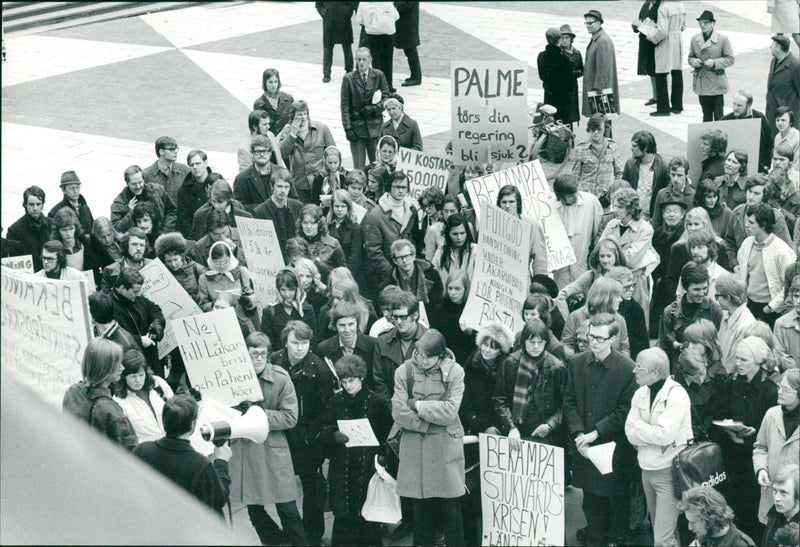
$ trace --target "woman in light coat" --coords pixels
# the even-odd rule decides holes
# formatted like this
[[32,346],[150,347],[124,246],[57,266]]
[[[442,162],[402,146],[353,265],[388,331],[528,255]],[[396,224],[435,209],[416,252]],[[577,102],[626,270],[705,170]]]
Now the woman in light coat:
[[[655,81],[657,108],[656,112],[668,116],[670,112],[678,114],[683,110],[683,77],[682,70],[683,54],[681,34],[685,28],[686,11],[682,3],[667,0],[663,0],[659,8],[655,32],[648,38],[656,45],[655,52],[655,64],[656,72]],[[667,91],[667,74],[672,77],[671,98]]]
[[454,359],[451,351],[446,348],[446,341],[439,331],[430,328],[417,342],[414,356],[399,367],[395,373],[395,390],[392,399],[392,414],[395,424],[389,438],[399,429],[403,429],[400,444],[397,492],[400,496],[412,498],[414,503],[414,543],[422,545],[434,544],[437,527],[444,531],[448,547],[464,545],[460,498],[465,492],[465,465],[462,436],[464,432],[458,413],[464,391],[464,370]]
[[798,465],[800,457],[800,427],[796,425],[793,431],[787,432],[785,426],[786,422],[797,424],[797,418],[800,408],[799,392],[800,388],[800,369],[794,368],[786,371],[778,387],[778,405],[767,410],[760,427],[753,448],[753,464],[757,480],[762,489],[758,515],[761,522],[767,524],[767,513],[774,503],[770,483],[775,474],[787,465]]

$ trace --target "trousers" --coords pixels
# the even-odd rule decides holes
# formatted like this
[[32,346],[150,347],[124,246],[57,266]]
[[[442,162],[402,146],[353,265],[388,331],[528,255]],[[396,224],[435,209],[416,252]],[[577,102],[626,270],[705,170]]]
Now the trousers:
[[407,48],[403,50],[408,62],[411,80],[421,81],[422,77],[421,70],[421,66],[418,52],[416,47],[412,48]]
[[698,97],[703,114],[703,122],[720,120],[723,115],[724,99],[724,95],[702,95]]
[[373,60],[373,67],[383,72],[386,78],[389,88],[392,89],[393,53],[394,49],[393,42],[393,35],[368,35],[368,44]]
[[[659,73],[655,75],[656,89],[657,112],[666,112],[671,110],[683,111],[683,74],[681,70],[673,70],[669,73]],[[667,78],[668,74],[671,78],[671,97],[668,91]]]
[[435,543],[437,529],[444,530],[447,547],[458,547],[464,545],[464,534],[461,509],[460,498],[427,498],[427,499],[413,499],[414,523],[414,545],[431,545]]
[[680,541],[677,532],[678,511],[677,506],[678,499],[675,497],[673,485],[672,468],[668,468],[661,470],[642,470],[642,482],[648,510],[653,527],[654,545],[673,547],[680,545]]
[[308,544],[303,528],[302,521],[295,502],[276,503],[276,508],[284,531],[281,531],[262,505],[247,505],[248,515],[263,545],[277,545],[283,543],[284,539],[292,545],[299,546]]
[[[329,47],[324,47],[323,54],[323,77],[330,77],[333,57],[333,46]],[[340,44],[343,50],[345,65],[345,72],[351,72],[354,67],[353,56],[351,44]]]
[[354,169],[363,169],[366,164],[366,157],[368,157],[371,164],[375,159],[375,157],[378,138],[375,138],[360,138],[350,142],[351,156],[352,156]]

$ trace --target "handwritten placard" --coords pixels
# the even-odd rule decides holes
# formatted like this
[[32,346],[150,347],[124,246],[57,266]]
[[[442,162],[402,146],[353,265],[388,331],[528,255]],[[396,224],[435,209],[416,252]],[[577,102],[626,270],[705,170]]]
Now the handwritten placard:
[[0,360],[4,373],[9,372],[55,407],[60,409],[64,394],[69,386],[81,380],[81,364],[84,351],[92,335],[88,306],[86,282],[82,280],[63,281],[44,278],[2,267],[0,278],[0,315],[2,326],[2,335],[0,339]]
[[204,397],[213,398],[226,405],[233,406],[245,400],[254,401],[263,399],[258,380],[247,349],[233,308],[226,308],[192,316],[174,319],[171,322],[184,362],[189,379],[193,387],[202,393]]
[[528,222],[491,205],[485,205],[481,211],[477,259],[466,305],[460,319],[462,325],[477,330],[482,326],[493,321],[498,321],[510,328],[512,332],[517,332],[521,329],[522,319],[522,308],[528,293],[530,278],[528,266],[531,243],[531,227]]
[[0,264],[5,267],[24,272],[30,273],[34,273],[32,257],[31,255],[25,255],[21,256],[7,257],[0,259]]
[[163,358],[178,346],[171,324],[169,320],[203,313],[200,308],[162,262],[156,258],[143,267],[140,271],[144,279],[142,290],[143,296],[160,306],[167,322],[162,340],[158,342],[158,349],[159,359]]
[[520,450],[511,450],[507,437],[481,433],[479,439],[481,482],[481,496],[483,523],[481,544],[502,546],[519,545],[563,545],[565,520],[564,479],[564,456],[562,448],[523,440]]
[[279,299],[275,282],[277,272],[284,267],[284,262],[277,236],[271,220],[236,217],[237,227],[247,258],[248,267],[253,281],[256,299],[259,310],[274,303]]
[[527,104],[527,90],[528,84],[527,63],[516,61],[453,61],[451,67],[453,159],[456,164],[499,162],[508,160],[523,161],[529,156]]
[[539,160],[505,169],[479,178],[466,181],[466,186],[477,215],[485,204],[495,205],[501,187],[512,184],[520,191],[522,198],[522,218],[536,219],[542,224],[548,256],[548,271],[554,271],[575,263],[576,258],[562,221],[556,209],[556,197],[547,181]]
[[444,193],[452,161],[448,158],[436,156],[412,149],[400,148],[397,155],[397,169],[405,172],[409,179],[411,197],[418,199],[424,190],[430,188],[437,188]]

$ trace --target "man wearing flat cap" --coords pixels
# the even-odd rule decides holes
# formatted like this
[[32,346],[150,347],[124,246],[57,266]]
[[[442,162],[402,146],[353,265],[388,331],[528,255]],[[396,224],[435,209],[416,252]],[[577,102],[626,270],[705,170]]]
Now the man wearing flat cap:
[[794,128],[800,128],[800,62],[789,52],[790,42],[789,36],[783,35],[774,35],[771,40],[771,50],[773,57],[768,76],[766,102],[766,117],[771,127],[773,135],[777,135],[778,131],[775,124],[776,110],[781,106],[789,106],[794,113]]
[[706,9],[697,19],[702,32],[694,36],[691,41],[688,62],[693,69],[693,90],[698,95],[703,114],[703,122],[720,120],[723,116],[724,95],[728,90],[728,84],[725,69],[733,65],[735,61],[732,48],[727,37],[716,32],[714,14]]
[[[620,105],[615,51],[613,42],[606,32],[602,29],[603,19],[602,14],[596,10],[589,10],[584,16],[584,21],[588,32],[592,35],[586,54],[584,73],[582,110],[584,116],[589,117],[594,113],[590,108],[589,91],[601,92],[609,88],[612,92],[611,100],[614,112],[620,113]],[[607,128],[606,133],[609,138],[608,129],[610,123],[607,119],[606,124]]]
[[91,234],[93,226],[93,216],[84,197],[80,194],[81,182],[75,171],[66,171],[61,176],[60,187],[63,193],[63,199],[52,208],[47,217],[52,219],[61,208],[68,207],[72,209],[76,214],[79,220],[83,234]]

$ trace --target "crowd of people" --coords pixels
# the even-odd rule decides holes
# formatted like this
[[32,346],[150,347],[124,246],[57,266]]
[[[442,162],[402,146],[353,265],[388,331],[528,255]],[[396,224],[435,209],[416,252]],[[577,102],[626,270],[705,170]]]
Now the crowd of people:
[[[584,119],[588,137],[574,146],[551,187],[577,262],[554,271],[548,267],[543,226],[531,218],[530,293],[522,296],[522,328],[516,333],[497,321],[470,330],[461,322],[475,268],[479,227],[464,182],[494,169],[490,163],[453,166],[445,187],[409,197],[409,176],[396,166],[399,147],[424,150],[421,133],[392,84],[392,49],[404,49],[412,74],[403,86],[420,85],[418,2],[316,2],[324,23],[323,82],[329,82],[334,44],[343,44],[347,73],[341,84],[341,123],[350,146],[353,168],[348,169],[327,125],[310,118],[311,106],[283,91],[279,70],[268,67],[248,121],[248,142],[238,151],[239,171],[232,184],[210,167],[206,152],[192,149],[180,164],[178,141],[166,135],[155,140],[155,163],[123,169],[124,185],[106,216],[94,216],[76,171],[61,175],[62,200],[45,214],[45,191],[34,185],[23,191],[24,215],[7,230],[2,256],[32,255],[36,276],[74,281],[90,271],[98,290],[88,297],[95,337],[83,353],[83,380],[64,395],[64,409],[82,418],[220,513],[228,501],[244,505],[262,544],[319,545],[325,532],[324,511],[333,511],[333,545],[381,545],[384,529],[360,516],[376,459],[396,477],[403,519],[390,535],[395,540],[414,532],[414,544],[481,544],[478,447],[463,444],[464,435],[507,435],[512,451],[525,439],[565,449],[565,484],[581,489],[586,526],[576,533],[582,545],[630,544],[635,530],[650,526],[655,545],[797,545],[800,516],[800,262],[800,66],[790,51],[790,36],[800,44],[800,19],[795,1],[775,1],[775,13],[793,12],[794,26],[780,27],[772,38],[765,116],[754,109],[754,97],[744,89],[732,94],[733,111],[725,115],[726,73],[736,60],[730,41],[716,31],[714,13],[702,11],[689,53],[680,49],[687,13],[680,1],[646,1],[633,30],[640,35],[639,73],[652,77],[654,116],[680,115],[684,107],[682,65],[688,59],[704,120],[761,118],[758,158],[728,145],[728,134],[717,127],[701,135],[699,179],[691,181],[686,157],[661,157],[653,133],[641,128],[630,137],[632,158],[622,165],[609,118],[590,107],[587,92],[610,90],[619,113],[614,44],[597,9],[583,16],[591,39],[584,61],[569,25],[548,30],[538,66],[547,101],[557,108],[556,119],[572,126]],[[261,400],[240,404],[262,406],[269,421],[269,437],[262,445],[238,438],[202,457],[188,442],[197,425],[199,392],[193,388],[179,350],[158,358],[166,322],[160,307],[142,295],[142,268],[157,257],[204,312],[233,307],[261,388]],[[278,300],[260,310],[236,218],[272,220],[285,266],[274,277]],[[689,444],[704,442],[719,446],[725,480],[680,488],[672,464]],[[337,420],[367,418],[381,446],[350,448]],[[615,441],[613,472],[602,475],[586,456],[589,447]],[[500,188],[495,205],[522,219],[522,193],[513,185]],[[351,17],[364,29],[353,61]],[[302,513],[298,508],[295,474],[302,484]],[[583,79],[583,102],[579,109],[578,80]],[[280,526],[266,512],[275,504]]]

